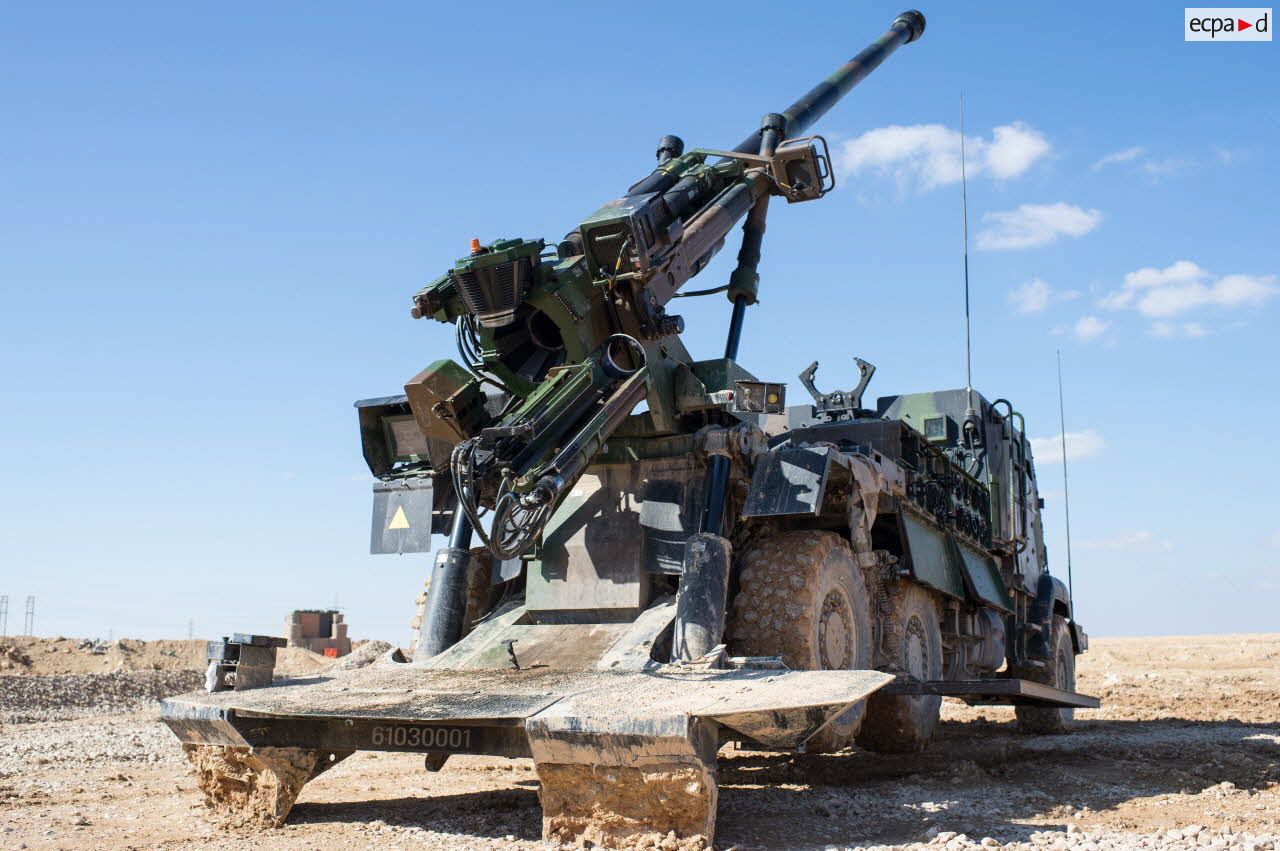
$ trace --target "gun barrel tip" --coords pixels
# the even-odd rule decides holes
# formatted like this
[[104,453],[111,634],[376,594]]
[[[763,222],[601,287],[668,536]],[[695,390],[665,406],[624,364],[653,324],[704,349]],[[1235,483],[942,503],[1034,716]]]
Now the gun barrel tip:
[[895,29],[900,22],[906,27],[909,35],[905,43],[910,43],[920,38],[925,30],[925,18],[922,13],[916,10],[909,10],[899,15],[893,22]]

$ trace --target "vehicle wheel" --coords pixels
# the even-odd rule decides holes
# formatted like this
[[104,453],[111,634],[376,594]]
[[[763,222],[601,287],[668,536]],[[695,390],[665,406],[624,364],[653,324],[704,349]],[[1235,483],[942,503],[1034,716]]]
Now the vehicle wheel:
[[[908,674],[917,680],[940,680],[943,672],[942,643],[939,611],[933,594],[921,586],[900,580],[890,591],[891,614],[885,626],[885,648],[889,654],[894,671]],[[941,697],[926,695],[894,695],[875,693],[868,699],[866,717],[856,742],[864,748],[883,753],[912,753],[922,750],[932,738],[940,713]]]
[[[494,601],[494,588],[491,581],[491,554],[486,547],[476,547],[471,549],[470,570],[467,586],[467,605],[462,632],[463,637],[470,632],[474,623],[491,609]],[[427,595],[426,588],[430,582],[430,573],[423,588],[416,599],[416,613],[411,622],[410,659],[416,651],[418,639],[418,631],[424,619]]]
[[[1050,640],[1051,656],[1044,667],[1016,667],[1010,670],[1012,676],[1070,691],[1075,691],[1075,654],[1067,620],[1061,616],[1053,615]],[[1031,733],[1061,733],[1069,729],[1074,719],[1074,708],[1037,707],[1020,705],[1014,708],[1019,731]]]
[[[781,656],[785,664],[794,670],[867,669],[871,664],[871,632],[868,593],[848,542],[836,533],[816,530],[799,530],[775,534],[747,546],[738,556],[738,589],[726,629],[727,642],[733,655],[760,656]],[[850,746],[862,720],[864,705],[861,701],[805,741],[806,752],[829,752]]]

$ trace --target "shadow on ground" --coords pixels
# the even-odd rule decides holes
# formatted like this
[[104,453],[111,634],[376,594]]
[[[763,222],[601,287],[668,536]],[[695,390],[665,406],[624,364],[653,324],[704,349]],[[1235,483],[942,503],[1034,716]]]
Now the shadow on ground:
[[410,826],[489,839],[501,839],[508,835],[527,840],[539,840],[541,836],[541,816],[536,790],[520,788],[434,796],[430,795],[344,802],[299,802],[289,816],[290,823],[303,824],[384,822],[389,825]]
[[[915,755],[881,755],[861,751],[830,755],[771,754],[727,749],[721,754],[717,847],[806,849],[859,844],[903,844],[927,839],[929,828],[992,837],[1003,843],[1025,841],[1035,832],[1106,822],[1109,830],[1154,831],[1149,818],[1126,823],[1124,808],[1133,802],[1165,795],[1210,795],[1228,782],[1230,795],[1244,795],[1280,784],[1280,725],[1168,720],[1160,721],[1084,721],[1070,735],[1022,736],[1009,723],[943,722],[931,748]],[[520,780],[515,788],[433,796],[407,797],[339,803],[298,803],[289,819],[296,823],[367,823],[377,821],[494,840],[510,835],[527,840],[540,839],[540,810],[534,781]]]
[[[882,755],[864,752],[830,755],[732,754],[720,760],[719,842],[726,845],[802,848],[855,843],[897,844],[921,841],[931,827],[1009,842],[1024,841],[1034,832],[1096,822],[1109,814],[1112,829],[1145,829],[1113,812],[1139,799],[1168,795],[1211,794],[1226,781],[1234,787],[1229,793],[1244,795],[1280,783],[1280,725],[1171,720],[1082,722],[1072,734],[1030,737],[1014,732],[1012,725],[980,722],[943,723],[931,749],[916,755]],[[750,812],[785,813],[785,819],[752,820]]]

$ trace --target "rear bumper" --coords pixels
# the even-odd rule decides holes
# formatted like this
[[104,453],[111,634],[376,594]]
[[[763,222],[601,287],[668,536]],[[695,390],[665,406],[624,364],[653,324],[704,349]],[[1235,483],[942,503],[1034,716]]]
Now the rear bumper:
[[288,747],[335,751],[372,750],[538,757],[539,746],[597,738],[610,743],[606,750],[619,753],[663,742],[682,748],[706,737],[698,731],[726,727],[727,734],[779,749],[795,748],[827,722],[893,679],[878,671],[691,670],[659,665],[642,671],[443,669],[415,666],[384,659],[368,667],[335,675],[281,682],[253,690],[185,694],[162,702],[161,717],[179,739],[188,744],[246,747]]

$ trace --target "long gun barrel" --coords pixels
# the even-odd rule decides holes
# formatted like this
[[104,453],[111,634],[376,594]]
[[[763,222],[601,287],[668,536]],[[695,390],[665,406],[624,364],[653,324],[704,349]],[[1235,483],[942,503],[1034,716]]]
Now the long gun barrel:
[[[790,137],[799,136],[809,128],[901,45],[907,44],[920,38],[925,28],[925,18],[919,11],[911,10],[899,15],[893,22],[889,30],[790,106],[782,115],[786,120],[785,134]],[[742,141],[733,151],[740,153],[756,154],[760,150],[761,130],[756,130]]]
[[[495,555],[508,559],[527,550],[568,489],[642,398],[648,401],[647,428],[654,434],[674,434],[736,417],[719,400],[733,387],[691,384],[687,374],[692,359],[679,339],[684,319],[665,310],[687,282],[702,271],[744,217],[748,217],[738,267],[723,288],[735,306],[725,358],[735,360],[744,309],[756,301],[760,244],[770,195],[783,196],[788,204],[821,198],[835,185],[826,142],[801,135],[900,46],[919,39],[926,23],[918,11],[899,14],[888,31],[780,114],[765,114],[759,129],[731,151],[698,148],[685,153],[682,140],[668,135],[659,142],[657,169],[578,224],[552,251],[543,240],[508,239],[485,245],[473,239],[471,253],[414,297],[413,315],[455,324],[464,367],[444,361],[425,370],[406,388],[415,419],[426,436],[456,444],[448,465],[458,508]],[[481,513],[492,509],[491,537],[481,527]]]

